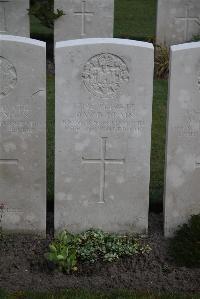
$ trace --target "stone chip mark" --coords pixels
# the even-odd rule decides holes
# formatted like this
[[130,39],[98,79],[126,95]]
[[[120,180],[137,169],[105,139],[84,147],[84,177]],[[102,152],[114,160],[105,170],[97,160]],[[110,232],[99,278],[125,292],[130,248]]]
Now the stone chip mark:
[[37,95],[41,92],[45,92],[45,90],[41,89],[42,90],[38,90],[32,94],[32,98]]

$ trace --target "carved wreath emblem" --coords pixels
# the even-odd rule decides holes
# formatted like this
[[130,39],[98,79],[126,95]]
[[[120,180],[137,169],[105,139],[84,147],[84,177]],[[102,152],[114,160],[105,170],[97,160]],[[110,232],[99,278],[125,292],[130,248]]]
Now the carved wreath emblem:
[[12,63],[3,57],[0,56],[0,98],[2,98],[8,94],[13,90],[16,85],[17,81],[17,75],[16,70]]
[[93,57],[85,64],[84,69],[82,73],[82,79],[86,88],[87,88],[89,92],[95,96],[106,99],[109,99],[114,97],[119,93],[122,86],[129,81],[129,71],[127,66],[125,62],[119,57],[113,54],[107,53],[102,53],[104,54],[99,54]]

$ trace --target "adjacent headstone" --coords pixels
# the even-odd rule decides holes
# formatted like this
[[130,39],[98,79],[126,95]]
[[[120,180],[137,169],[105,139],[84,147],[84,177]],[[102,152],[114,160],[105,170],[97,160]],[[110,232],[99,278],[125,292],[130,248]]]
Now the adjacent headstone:
[[46,110],[46,54],[45,43],[27,38],[10,36],[11,35],[0,35],[0,188],[1,192],[0,197],[0,225],[4,230],[24,232],[45,233],[46,225],[46,132],[45,126]]
[[200,0],[158,0],[157,21],[157,43],[160,44],[170,45],[177,44],[189,41],[193,39],[195,35],[200,35]]
[[170,86],[169,103],[167,155],[165,203],[165,235],[171,237],[178,226],[186,222],[191,214],[200,213],[200,124],[200,43],[190,43],[188,44],[179,45],[171,47],[171,63]]
[[18,36],[29,37],[30,35],[30,24],[28,12],[29,6],[29,0],[0,0],[0,34],[13,35]]
[[153,59],[154,53],[152,44],[134,41],[113,39],[86,39],[57,43],[56,51],[56,154],[55,171],[55,225],[56,231],[64,229],[75,232],[91,228],[100,228],[106,231],[147,233],[148,224],[150,157],[152,108],[153,76]]
[[66,14],[55,21],[55,29],[54,36],[55,42],[60,41],[75,39],[87,38],[102,37],[113,37],[114,11],[114,0],[55,0],[55,12],[58,9],[63,11]]

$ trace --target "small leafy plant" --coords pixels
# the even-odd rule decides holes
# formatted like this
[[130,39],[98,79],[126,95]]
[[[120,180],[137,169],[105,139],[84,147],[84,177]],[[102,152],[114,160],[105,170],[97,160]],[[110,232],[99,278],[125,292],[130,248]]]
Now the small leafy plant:
[[91,229],[87,231],[77,235],[73,235],[65,231],[58,235],[58,237],[50,244],[49,248],[49,252],[45,255],[47,259],[59,266],[59,270],[69,273],[69,271],[77,270],[77,261],[86,261],[94,264],[97,260],[102,260],[105,262],[111,262],[115,261],[124,256],[131,256],[135,254],[143,254],[147,253],[151,250],[149,246],[140,244],[139,239],[132,235],[122,235],[107,233],[100,230]]
[[179,266],[196,267],[200,267],[200,214],[198,215],[194,215],[189,219],[188,223],[185,224],[179,227],[174,236],[170,241],[169,251],[174,260]]
[[199,42],[200,40],[200,32],[198,32],[195,36],[194,34],[191,40],[191,42]]
[[169,74],[169,50],[166,46],[156,45],[155,58],[155,74],[157,79],[167,79]]
[[72,270],[75,271],[77,270],[76,263],[77,265],[77,253],[75,245],[76,244],[74,236],[69,233],[65,231],[64,231],[59,235],[58,235],[57,239],[50,244],[49,247],[49,252],[45,254],[46,259],[52,262],[56,265],[57,265],[59,270],[68,273]]
[[131,256],[135,254],[149,252],[149,246],[142,246],[136,238],[130,235],[122,235],[107,233],[101,230],[97,230],[91,229],[77,236],[77,251],[79,259],[83,261],[88,261],[93,263],[100,259],[107,262],[112,262],[117,260],[121,257],[126,256]]
[[193,42],[199,42],[200,40],[200,34],[196,35],[194,35],[192,40],[190,41]]
[[40,23],[45,26],[52,29],[54,26],[54,22],[59,18],[64,15],[64,12],[61,10],[57,9],[56,13],[55,11],[54,13],[54,0],[45,0],[41,1],[31,1],[33,2],[30,9],[29,10],[29,14],[34,16],[39,19]]

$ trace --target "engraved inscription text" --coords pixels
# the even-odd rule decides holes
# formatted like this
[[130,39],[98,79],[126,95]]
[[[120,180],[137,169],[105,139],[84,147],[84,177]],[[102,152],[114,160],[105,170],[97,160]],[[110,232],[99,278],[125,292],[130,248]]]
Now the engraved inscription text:
[[188,110],[184,117],[184,123],[182,123],[179,125],[173,127],[174,131],[176,132],[177,136],[182,137],[193,137],[200,136],[200,111],[196,110]]
[[73,105],[73,106],[70,110],[74,111],[73,114],[69,115],[68,118],[63,120],[64,129],[77,132],[82,129],[87,131],[110,132],[130,132],[136,136],[139,136],[143,130],[145,126],[144,120],[138,118],[136,111],[136,108],[134,104],[104,104],[98,103],[90,104],[92,103],[78,104],[79,103]]
[[[5,104],[6,105],[0,105],[0,130],[12,133],[31,133],[37,128],[39,128],[43,126],[40,122],[34,121],[34,117],[35,118],[32,105],[26,104],[13,105],[9,105]],[[28,103],[28,98],[27,101]]]

